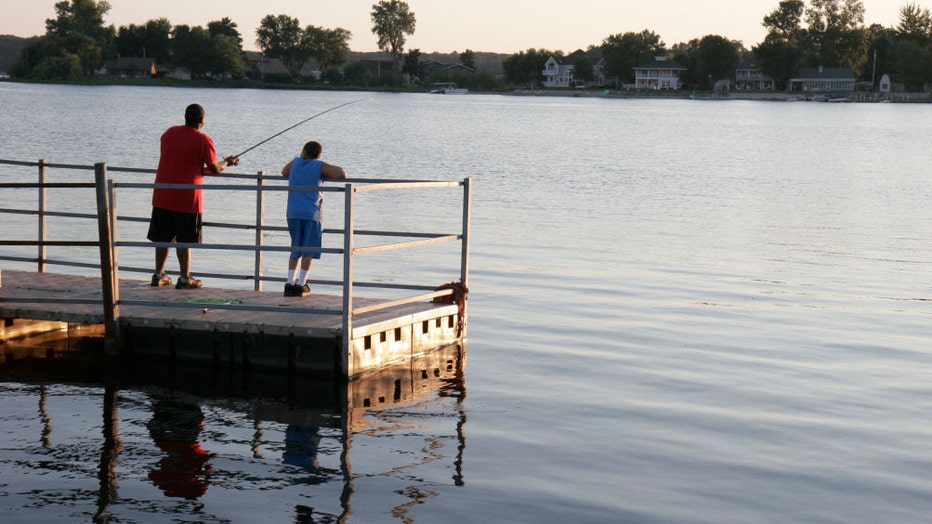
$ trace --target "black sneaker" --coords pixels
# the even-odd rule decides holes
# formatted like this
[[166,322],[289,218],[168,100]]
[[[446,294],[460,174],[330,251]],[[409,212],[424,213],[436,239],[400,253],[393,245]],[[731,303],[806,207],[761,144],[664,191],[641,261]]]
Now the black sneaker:
[[303,297],[309,296],[311,293],[308,285],[304,284],[303,286],[295,284],[293,290],[294,288],[294,296],[298,296]]
[[201,280],[191,277],[179,277],[179,278],[176,284],[176,289],[194,289],[201,288],[202,284]]
[[296,286],[290,283],[286,283],[284,286],[284,291],[283,296],[287,297],[294,296],[295,296],[295,290]]
[[151,281],[151,286],[156,287],[170,286],[172,283],[172,279],[164,273],[159,274],[153,274]]

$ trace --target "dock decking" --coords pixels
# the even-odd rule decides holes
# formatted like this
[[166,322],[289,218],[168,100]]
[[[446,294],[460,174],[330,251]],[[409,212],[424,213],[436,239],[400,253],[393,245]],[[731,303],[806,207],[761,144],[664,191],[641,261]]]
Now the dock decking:
[[[120,300],[129,303],[119,308],[120,350],[137,354],[166,355],[172,358],[248,364],[254,366],[287,367],[324,373],[338,373],[346,365],[345,374],[350,378],[406,360],[461,339],[457,325],[459,318],[458,306],[429,302],[407,304],[355,315],[346,361],[342,363],[342,297],[314,294],[308,297],[284,297],[280,290],[273,292],[212,288],[209,281],[204,288],[195,290],[153,287],[146,281],[120,279],[119,286]],[[49,273],[3,270],[0,294],[0,337],[20,336],[28,331],[22,320],[92,325],[104,323],[102,288],[100,278]],[[333,309],[334,315],[308,313],[302,309]],[[379,303],[378,299],[356,298],[358,306]],[[161,305],[132,305],[133,301],[155,302]],[[76,303],[75,300],[89,300],[97,303]],[[55,326],[43,325],[43,331]]]

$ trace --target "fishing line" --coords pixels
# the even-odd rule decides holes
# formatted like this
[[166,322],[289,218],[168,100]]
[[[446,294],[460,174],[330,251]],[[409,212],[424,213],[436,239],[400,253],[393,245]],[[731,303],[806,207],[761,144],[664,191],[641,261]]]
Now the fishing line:
[[336,106],[316,114],[273,135],[250,147],[237,155],[233,155],[238,158],[250,151],[271,140],[307,122],[324,114],[346,106],[351,104],[370,99],[358,99],[342,104]]

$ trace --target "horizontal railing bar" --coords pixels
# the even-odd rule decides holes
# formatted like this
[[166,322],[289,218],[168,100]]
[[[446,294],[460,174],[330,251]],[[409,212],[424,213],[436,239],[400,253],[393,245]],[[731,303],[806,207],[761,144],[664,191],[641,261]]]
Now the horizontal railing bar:
[[240,310],[260,312],[291,312],[312,314],[333,315],[342,315],[342,310],[311,308],[299,308],[288,306],[262,306],[238,304],[229,304],[206,302],[168,302],[137,300],[125,300],[121,299],[117,304],[121,306],[144,306],[201,309],[213,309]]
[[0,188],[5,188],[9,189],[16,188],[92,188],[96,186],[92,183],[82,183],[74,182],[76,183],[60,182],[49,182],[41,184],[35,183],[0,183]]
[[58,297],[54,298],[32,297],[4,297],[0,296],[0,302],[6,302],[10,303],[14,302],[21,303],[46,304],[92,304],[96,305],[101,303],[102,299],[100,297],[93,299],[65,298]]
[[[257,191],[256,186],[244,185],[218,184],[174,184],[132,183],[115,183],[114,187],[118,188],[139,189],[191,189],[214,190],[239,190],[253,192]],[[261,191],[293,191],[297,190],[304,191],[344,192],[344,187],[302,186],[262,186]]]
[[19,215],[38,215],[40,211],[36,210],[17,209],[7,208],[0,208],[0,213]]
[[[443,238],[451,236],[457,236],[457,234],[443,233],[408,232],[378,231],[380,230],[356,230],[353,235],[362,236],[360,235],[373,236],[400,237],[427,238]],[[335,230],[334,232],[342,233],[342,230]]]
[[[93,269],[99,269],[99,264],[83,263],[77,262],[63,261],[51,259],[43,259],[42,262],[48,265],[55,265],[73,267],[79,267]],[[36,257],[0,256],[0,260],[12,261],[17,262],[35,263],[40,260]]]
[[362,314],[416,302],[422,302],[426,300],[441,296],[444,296],[452,294],[452,290],[444,290],[391,301],[355,308],[353,310],[353,315]]
[[[144,242],[120,241],[113,244],[118,247],[149,247],[188,248],[218,250],[243,251],[249,251],[292,252],[294,248],[287,246],[261,246],[237,244],[209,244],[161,242]],[[303,247],[299,249],[304,252],[321,253],[342,254],[344,249],[338,248],[319,248]]]
[[41,245],[48,246],[73,246],[78,247],[82,246],[87,247],[97,247],[100,245],[99,241],[63,241],[47,240],[43,241],[31,240],[0,240],[0,246],[14,246],[18,245],[25,246],[37,246]]
[[[357,236],[411,237],[416,238],[440,238],[449,236],[452,234],[444,233],[405,232],[370,230],[357,230],[353,233]],[[209,227],[215,227],[228,229],[255,230],[256,226],[253,224],[217,222],[205,221],[202,226]],[[151,219],[148,217],[124,216],[118,216],[119,221],[143,223],[148,223]],[[286,232],[290,230],[285,226],[267,226],[263,225],[260,230],[265,231]],[[345,230],[339,229],[331,228],[321,231],[325,234],[343,234]],[[80,218],[96,218],[96,215],[74,215]],[[5,210],[0,209],[0,214]],[[37,212],[32,212],[32,214],[37,214]]]
[[385,189],[400,189],[423,188],[445,188],[458,187],[462,185],[462,181],[448,182],[428,182],[422,181],[395,183],[385,183],[383,180],[382,183],[375,183],[371,185],[354,187],[355,192],[361,192]]
[[49,168],[66,169],[89,170],[93,170],[95,166],[88,166],[72,164],[38,163],[40,162],[26,162],[6,160],[0,160],[0,164],[14,165],[32,167],[43,166]]
[[[98,219],[97,215],[94,215],[79,213],[59,212],[53,211],[46,211],[42,214],[49,217],[74,218],[91,219]],[[27,215],[38,215],[40,211],[36,210],[14,209],[0,209],[0,214]]]
[[354,248],[353,254],[363,254],[384,251],[422,246],[460,240],[460,235],[450,235],[450,236],[407,242],[388,244],[358,248]]
[[0,159],[0,164],[9,165],[21,166],[28,167],[34,167],[39,165],[39,163],[35,162],[22,161],[4,160]]
[[0,255],[0,260],[19,262],[35,263],[39,261],[37,257],[21,257],[4,255]]

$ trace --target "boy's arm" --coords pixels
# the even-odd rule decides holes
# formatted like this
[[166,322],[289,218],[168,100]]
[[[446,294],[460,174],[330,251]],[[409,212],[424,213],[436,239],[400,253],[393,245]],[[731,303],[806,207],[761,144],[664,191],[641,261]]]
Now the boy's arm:
[[324,162],[321,168],[321,173],[322,177],[330,179],[337,179],[341,180],[346,178],[346,172],[342,167],[333,165]]

